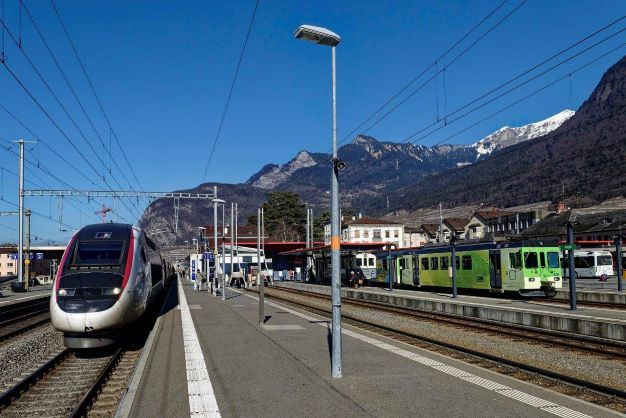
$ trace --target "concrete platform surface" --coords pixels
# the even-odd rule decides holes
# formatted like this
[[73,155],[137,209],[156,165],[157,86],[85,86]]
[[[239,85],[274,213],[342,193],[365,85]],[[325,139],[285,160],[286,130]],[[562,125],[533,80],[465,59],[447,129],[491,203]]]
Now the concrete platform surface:
[[[558,331],[568,332],[621,341],[626,340],[626,310],[583,306],[578,307],[577,312],[570,311],[568,304],[555,304],[540,299],[516,300],[498,297],[460,295],[454,300],[449,293],[394,289],[392,292],[385,288],[371,287],[356,289],[342,287],[343,296],[438,312],[450,313],[463,316],[473,317]],[[330,287],[296,282],[275,282],[273,286],[293,288],[326,294],[330,294]]]
[[7,289],[3,287],[2,290],[2,296],[0,296],[0,307],[7,306],[16,303],[23,302],[29,300],[40,298],[49,298],[51,290],[51,285],[42,285],[38,286],[31,287],[27,292],[23,292],[13,293],[10,289],[10,285]]
[[204,292],[197,292],[186,282],[172,287],[139,385],[130,412],[133,417],[164,416],[287,417],[306,416],[325,417],[402,416],[495,417],[560,416],[564,417],[615,416],[611,411],[468,364],[375,335],[345,327],[343,331],[343,379],[331,378],[330,329],[326,319],[271,302],[266,300],[264,325],[258,326],[258,300],[228,288],[225,302]]

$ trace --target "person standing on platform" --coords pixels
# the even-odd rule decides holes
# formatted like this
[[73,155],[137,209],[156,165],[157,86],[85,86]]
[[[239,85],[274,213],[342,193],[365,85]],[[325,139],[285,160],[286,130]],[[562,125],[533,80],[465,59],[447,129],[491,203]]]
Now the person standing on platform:
[[204,283],[206,283],[206,275],[203,274],[200,269],[198,269],[196,274],[196,278],[197,288],[194,290],[200,290],[201,292]]

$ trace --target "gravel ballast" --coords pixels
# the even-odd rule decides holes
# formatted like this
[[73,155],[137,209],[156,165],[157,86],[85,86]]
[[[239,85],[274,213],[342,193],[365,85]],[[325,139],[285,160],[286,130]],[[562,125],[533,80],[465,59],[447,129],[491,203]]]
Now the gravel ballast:
[[3,392],[29,373],[43,364],[51,357],[64,349],[63,338],[63,334],[53,328],[51,324],[46,324],[19,335],[3,343],[0,347],[0,392]]

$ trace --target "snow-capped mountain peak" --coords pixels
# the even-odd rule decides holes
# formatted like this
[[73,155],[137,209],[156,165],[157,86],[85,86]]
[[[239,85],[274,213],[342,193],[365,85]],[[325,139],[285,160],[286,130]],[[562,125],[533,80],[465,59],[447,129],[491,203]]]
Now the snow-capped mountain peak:
[[490,154],[497,149],[503,148],[550,133],[556,129],[567,120],[574,115],[574,111],[566,109],[561,112],[541,121],[532,123],[519,127],[511,127],[505,126],[471,145],[477,150],[476,159]]

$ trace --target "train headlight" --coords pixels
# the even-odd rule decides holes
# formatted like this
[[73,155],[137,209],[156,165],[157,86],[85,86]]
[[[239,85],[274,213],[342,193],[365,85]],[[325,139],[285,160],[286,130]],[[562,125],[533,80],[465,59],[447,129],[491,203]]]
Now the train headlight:
[[59,289],[57,293],[60,297],[70,296],[70,297],[75,295],[75,293],[76,289],[70,288],[61,288],[63,289]]
[[530,279],[529,277],[529,282],[534,282],[535,280],[535,278],[531,277]]
[[103,288],[102,291],[102,295],[113,295],[117,296],[121,294],[122,290],[121,288],[117,287],[113,288]]
[[119,295],[122,291],[122,289],[121,288],[117,288],[117,287],[113,289],[113,294],[115,295]]

